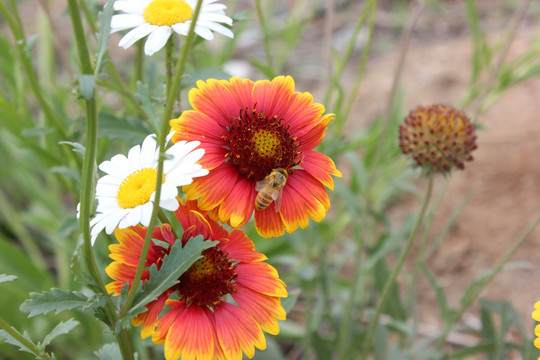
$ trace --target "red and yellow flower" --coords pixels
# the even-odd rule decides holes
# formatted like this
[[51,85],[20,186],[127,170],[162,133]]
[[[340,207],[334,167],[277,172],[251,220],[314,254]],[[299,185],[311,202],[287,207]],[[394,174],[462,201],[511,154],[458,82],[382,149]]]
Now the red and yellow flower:
[[[211,171],[208,175],[183,188],[187,199],[200,199],[198,207],[209,212],[211,218],[226,223],[234,227],[240,227],[247,223],[255,212],[255,225],[259,233],[265,237],[282,236],[285,230],[290,233],[307,226],[310,218],[316,221],[322,220],[331,205],[325,188],[334,189],[332,176],[342,176],[329,157],[313,150],[324,138],[326,128],[334,114],[323,115],[325,109],[323,105],[313,102],[312,94],[293,91],[295,87],[294,80],[290,77],[279,76],[271,81],[252,81],[247,79],[233,78],[229,81],[212,79],[197,82],[198,87],[190,90],[189,97],[193,110],[183,112],[179,118],[170,121],[171,126],[176,132],[172,138],[173,142],[185,140],[199,140],[206,153],[200,161],[203,167]],[[256,184],[277,169],[285,169],[288,177],[282,192],[281,207],[277,210],[274,202],[262,210],[255,210]]]
[[[175,213],[185,231],[181,240],[176,240],[169,223],[155,228],[152,238],[163,241],[151,244],[145,264],[147,268],[154,264],[160,267],[163,258],[176,241],[181,241],[185,245],[193,236],[201,235],[206,239],[219,241],[218,245],[202,252],[203,257],[196,262],[179,278],[180,282],[170,288],[157,299],[146,306],[148,310],[132,320],[135,327],[142,324],[141,335],[144,339],[151,335],[154,343],[165,343],[165,359],[172,359],[242,359],[242,351],[250,358],[254,355],[255,347],[264,350],[266,346],[263,331],[272,334],[280,332],[277,320],[285,320],[285,313],[279,298],[287,296],[285,285],[279,278],[276,269],[264,262],[266,256],[255,251],[253,242],[239,228],[229,232],[198,209],[196,201],[180,202],[180,207]],[[110,245],[110,257],[114,260],[105,271],[114,281],[107,285],[107,291],[118,295],[125,283],[132,284],[147,228],[139,225],[125,229],[116,229],[115,234],[120,244]],[[145,269],[142,278],[145,282],[151,274]]]

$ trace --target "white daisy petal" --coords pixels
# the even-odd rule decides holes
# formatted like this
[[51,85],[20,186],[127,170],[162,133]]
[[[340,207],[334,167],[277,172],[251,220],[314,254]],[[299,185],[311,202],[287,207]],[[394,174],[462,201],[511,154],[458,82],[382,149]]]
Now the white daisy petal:
[[212,40],[214,37],[213,33],[206,27],[202,26],[199,26],[198,23],[195,27],[195,33],[200,36],[206,40]]
[[180,35],[186,36],[188,34],[190,26],[191,21],[183,23],[180,23],[172,25],[172,29],[177,33]]
[[178,199],[177,201],[176,198],[174,198],[172,199],[162,200],[160,203],[160,207],[166,210],[171,211],[175,211],[178,209],[179,205]]
[[167,26],[160,26],[150,34],[145,44],[144,50],[146,55],[150,56],[164,47],[167,41],[172,33],[171,27]]
[[135,42],[144,37],[153,31],[157,28],[157,26],[146,23],[138,26],[126,34],[120,41],[118,45],[126,49],[135,43]]
[[223,12],[226,8],[226,5],[222,4],[209,4],[205,6],[204,7],[204,11],[205,13],[210,12],[214,12],[219,13]]
[[126,216],[128,212],[123,209],[121,210],[123,211],[109,213],[102,221],[105,223],[105,231],[107,234],[111,234],[115,229],[118,225],[121,220]]
[[215,13],[203,13],[205,14],[201,14],[200,19],[199,17],[200,20],[216,22],[220,23],[224,23],[228,25],[232,25],[233,21],[229,16],[223,15]]
[[156,136],[153,134],[148,136],[147,136],[143,142],[140,155],[140,160],[141,168],[155,167],[156,162],[159,155],[157,148]]
[[129,29],[145,24],[145,19],[141,15],[129,14],[118,14],[111,17],[111,33],[113,33],[124,30]]
[[201,26],[204,26],[215,32],[219,33],[230,38],[234,38],[234,35],[232,31],[226,27],[220,24],[214,22],[206,21],[198,21],[197,24]]
[[128,159],[131,163],[134,169],[142,169],[141,165],[139,160],[140,158],[141,147],[138,145],[130,149],[129,153],[128,154]]
[[115,171],[115,173],[110,173],[108,174],[113,175],[120,178],[120,177],[124,178],[130,175],[135,169],[133,169],[129,160],[123,155],[118,154],[112,157],[110,161],[115,168],[113,171]]
[[141,206],[141,215],[140,222],[143,226],[147,226],[149,225],[152,212],[153,208],[153,202],[149,202]]
[[[190,152],[200,145],[200,141],[193,141],[188,143],[184,142],[180,142],[174,145],[168,149],[166,153],[173,156],[173,159],[166,160],[164,163],[164,173],[166,174],[174,167]],[[201,153],[201,158],[204,153],[204,149],[198,149],[197,154]],[[195,160],[194,162],[200,159]]]
[[141,1],[135,0],[116,0],[113,6],[114,10],[119,11],[121,11],[130,14],[134,14],[142,16],[144,12],[146,6]]
[[106,175],[101,178],[100,178],[98,183],[100,183],[112,185],[120,185],[123,180],[124,180],[123,178],[119,178],[112,175]]

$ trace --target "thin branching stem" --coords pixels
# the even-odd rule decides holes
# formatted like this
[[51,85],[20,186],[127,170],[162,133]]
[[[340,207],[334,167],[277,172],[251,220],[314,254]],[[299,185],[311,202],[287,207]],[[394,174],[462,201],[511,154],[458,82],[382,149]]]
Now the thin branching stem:
[[391,274],[386,281],[380,298],[377,304],[374,315],[370,322],[364,342],[364,355],[366,355],[370,349],[372,340],[381,315],[383,310],[386,305],[393,286],[395,285],[396,278],[402,267],[411,249],[425,214],[430,201],[433,187],[434,177],[433,175],[428,178],[428,185],[422,207],[407,241],[401,253]]
[[189,52],[195,36],[195,26],[202,4],[202,0],[198,0],[193,14],[192,21],[186,40],[182,47],[181,55],[175,69],[173,81],[170,92],[167,95],[167,102],[163,116],[160,133],[158,134],[158,146],[160,150],[160,156],[158,161],[155,197],[152,214],[150,220],[133,282],[124,306],[121,312],[121,317],[127,314],[135,296],[136,291],[140,283],[154,228],[156,224],[158,215],[160,211],[159,201],[161,193],[161,189],[163,174],[164,148],[170,117],[171,119],[174,104],[179,95],[181,87],[182,76],[184,72]]
[[477,106],[472,116],[473,121],[476,122],[483,111],[488,97],[491,92],[492,91],[501,69],[508,54],[517,33],[519,26],[525,17],[528,8],[532,0],[523,0],[520,7],[516,12],[511,24],[504,46],[499,56],[496,64],[491,71],[484,91],[478,99]]

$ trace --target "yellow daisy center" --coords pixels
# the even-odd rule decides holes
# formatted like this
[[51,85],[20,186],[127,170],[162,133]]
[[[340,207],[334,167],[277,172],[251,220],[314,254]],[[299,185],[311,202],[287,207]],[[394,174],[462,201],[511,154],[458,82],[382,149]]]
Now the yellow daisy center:
[[281,143],[277,136],[273,133],[264,129],[260,129],[254,134],[252,139],[255,149],[259,155],[259,156],[264,157],[271,157],[275,155]]
[[175,24],[185,22],[191,19],[193,10],[184,0],[154,0],[145,8],[143,15],[147,23],[160,26],[171,26]]
[[[140,205],[147,203],[155,189],[157,178],[157,169],[151,168],[143,168],[145,169],[137,170],[124,179],[118,190],[117,196],[118,202],[120,207],[125,209],[134,208]],[[163,177],[162,183],[165,182],[165,177]]]

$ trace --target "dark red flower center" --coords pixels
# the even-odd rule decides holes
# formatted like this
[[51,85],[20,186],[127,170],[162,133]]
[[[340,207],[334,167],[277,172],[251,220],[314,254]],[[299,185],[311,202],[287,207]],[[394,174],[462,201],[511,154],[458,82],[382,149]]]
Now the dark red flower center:
[[269,117],[255,109],[250,112],[247,107],[239,111],[239,116],[232,119],[227,129],[227,134],[223,136],[228,151],[227,155],[227,161],[235,165],[240,175],[248,179],[259,181],[263,179],[275,169],[282,168],[290,172],[291,168],[299,164],[301,152],[297,151],[300,145],[296,137],[292,137],[289,131],[289,125],[282,124],[282,120],[276,116]]
[[237,276],[233,263],[228,256],[217,247],[213,247],[202,252],[203,257],[193,264],[180,278],[180,282],[176,289],[186,302],[188,304],[192,304],[200,306],[214,306],[220,303],[222,297],[230,293],[236,292],[236,284],[234,280]]

